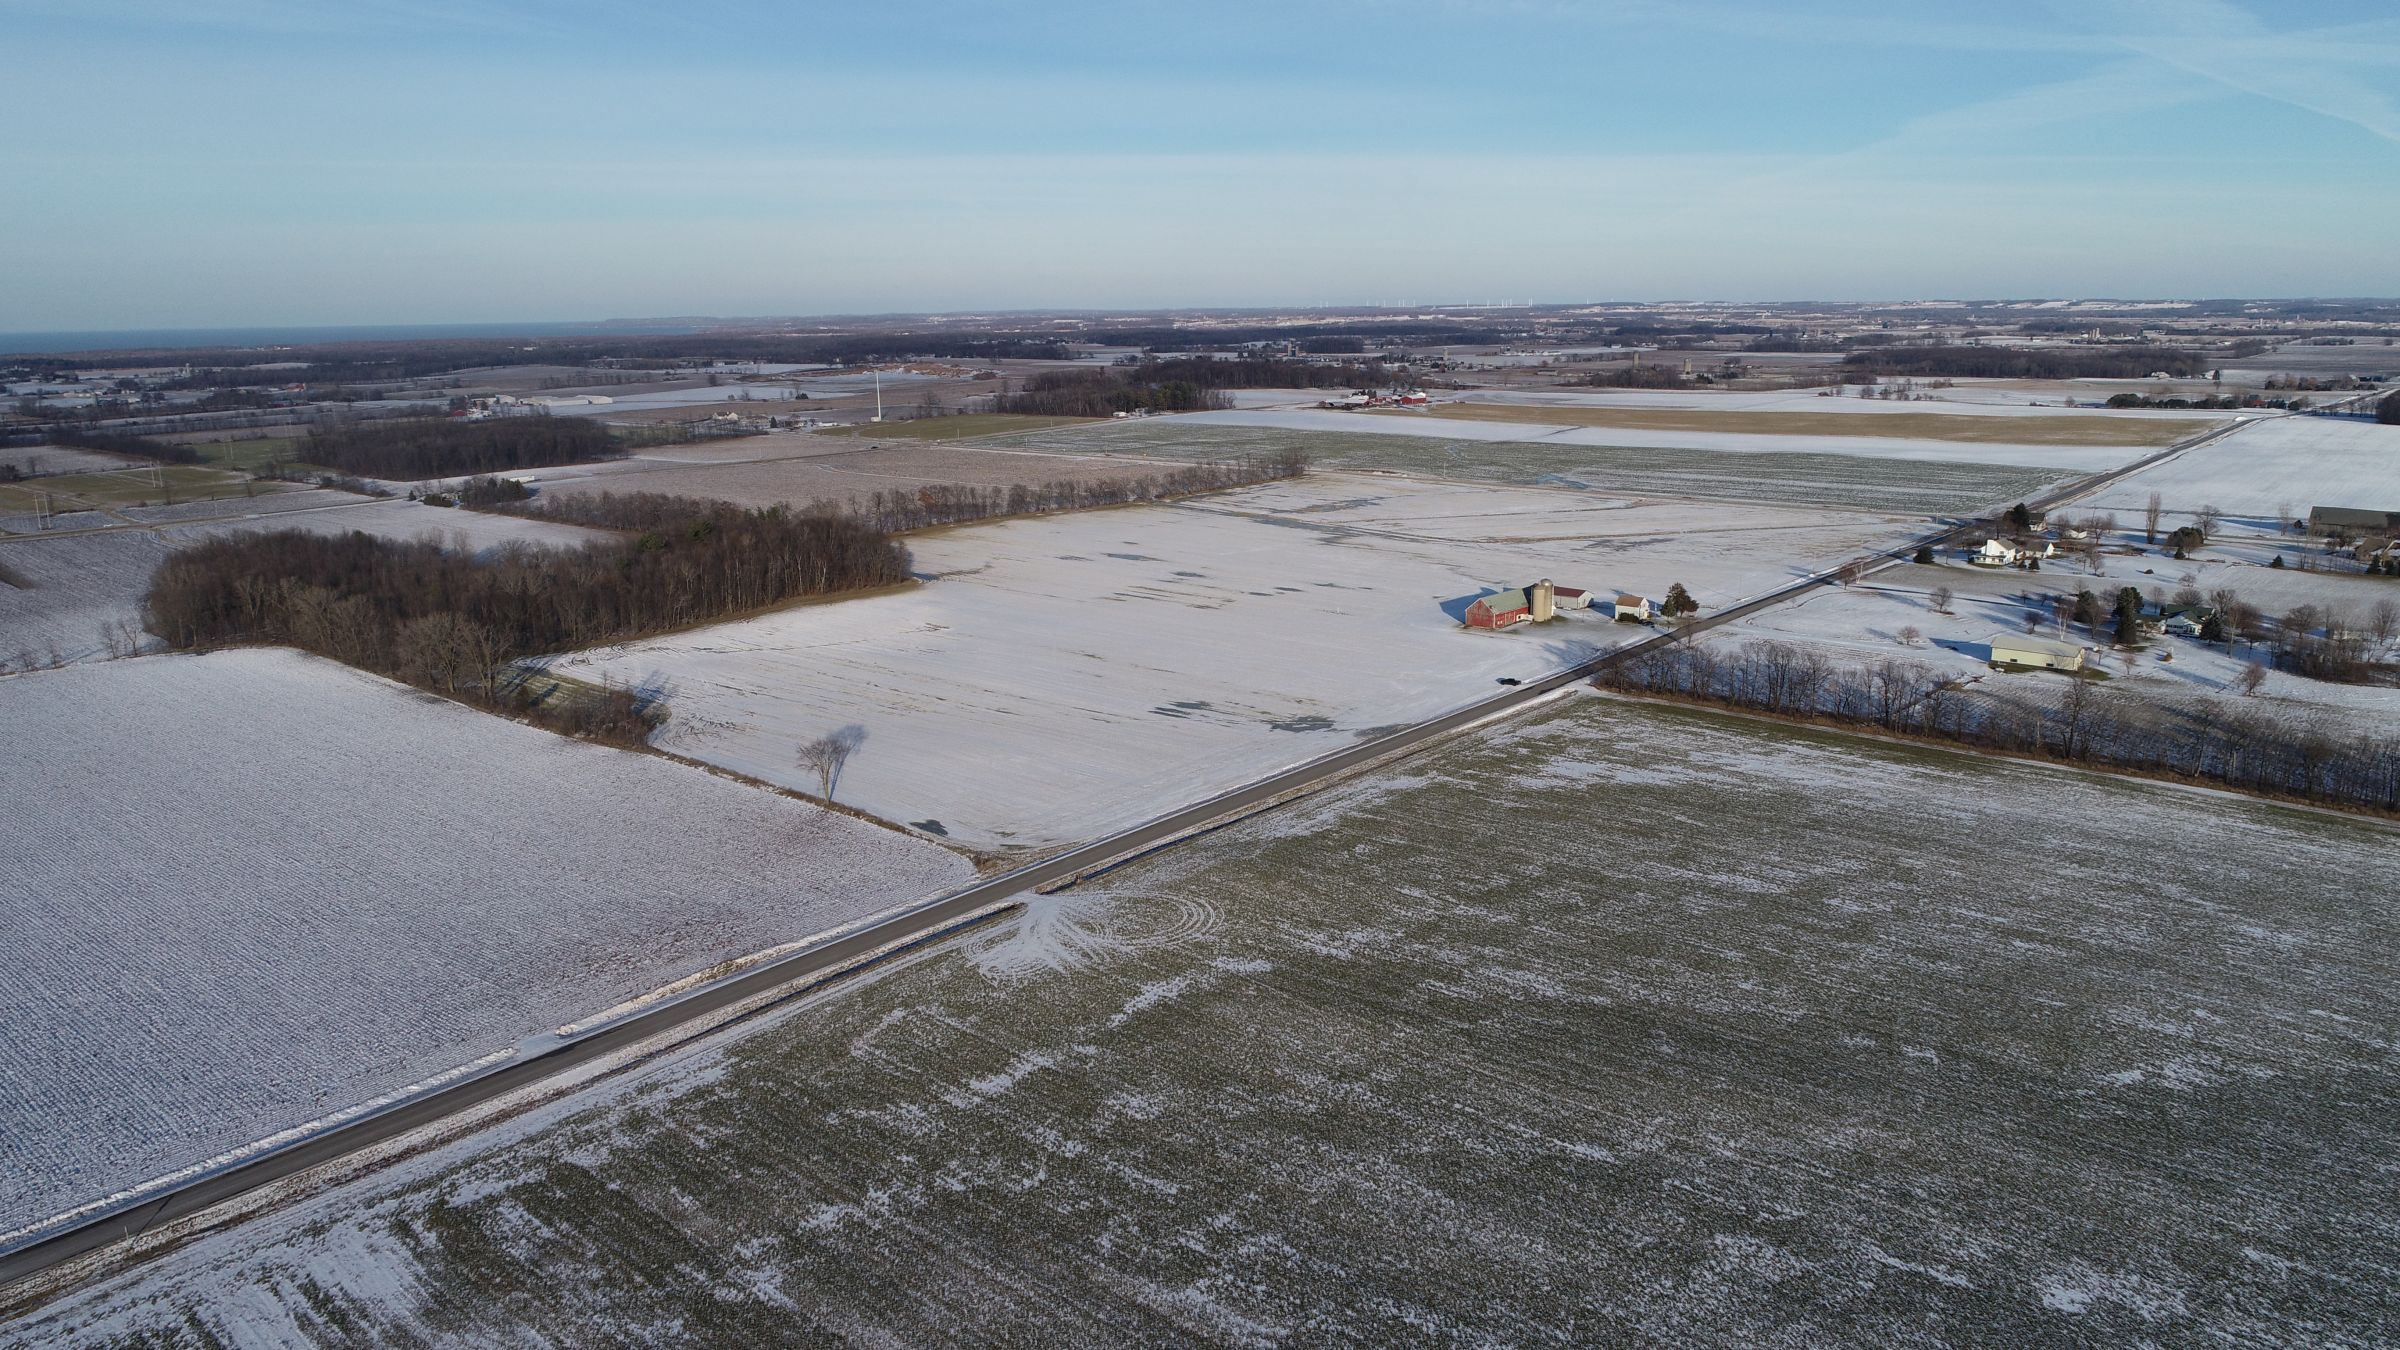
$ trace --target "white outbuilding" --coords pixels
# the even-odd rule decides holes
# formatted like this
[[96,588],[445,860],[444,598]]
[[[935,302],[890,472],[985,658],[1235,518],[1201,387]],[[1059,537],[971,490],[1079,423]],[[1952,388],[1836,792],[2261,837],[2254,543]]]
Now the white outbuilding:
[[2003,636],[1990,639],[1991,660],[1994,664],[2079,672],[2086,662],[2087,649],[2072,644],[2029,636]]

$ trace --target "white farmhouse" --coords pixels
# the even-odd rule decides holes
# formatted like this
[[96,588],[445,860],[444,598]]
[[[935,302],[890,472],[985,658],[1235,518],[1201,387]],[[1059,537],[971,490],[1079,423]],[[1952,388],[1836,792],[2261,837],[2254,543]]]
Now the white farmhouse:
[[2055,542],[2044,540],[2023,544],[1993,538],[1985,541],[1981,547],[1968,555],[1968,560],[1976,565],[1992,567],[2011,566],[2032,559],[2050,559],[2056,557],[2058,552]]

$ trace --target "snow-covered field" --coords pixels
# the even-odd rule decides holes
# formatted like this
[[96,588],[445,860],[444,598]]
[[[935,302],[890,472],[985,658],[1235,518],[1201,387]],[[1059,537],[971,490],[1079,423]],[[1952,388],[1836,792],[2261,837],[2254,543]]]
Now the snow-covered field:
[[[2175,381],[2119,380],[2039,381],[1967,379],[1940,388],[1919,380],[1912,390],[1923,397],[1906,400],[1861,399],[1853,386],[1830,395],[1817,388],[1765,390],[1503,389],[1481,388],[1443,396],[1484,402],[1566,407],[1670,408],[1731,411],[1917,413],[2004,416],[2106,415],[2112,418],[2183,420],[2216,416],[2208,412],[2147,409],[2108,409],[2097,407],[2114,394],[2179,384]],[[2207,392],[2204,380],[2199,387],[2180,390],[2187,395]]]
[[0,540],[0,564],[32,584],[24,590],[0,581],[0,663],[12,669],[92,659],[110,651],[110,632],[123,626],[142,632],[141,604],[151,574],[174,546],[156,531],[123,529],[54,537]]
[[214,534],[264,529],[300,529],[320,533],[360,531],[392,539],[433,538],[449,547],[478,552],[511,542],[569,546],[606,537],[598,532],[562,524],[327,491],[315,490],[123,512],[166,521],[155,528],[134,527],[0,540],[0,562],[35,583],[29,590],[0,584],[0,663],[21,666],[20,652],[47,660],[82,661],[110,652],[103,631],[124,624],[142,630],[141,604],[153,571],[176,546]]
[[337,535],[359,530],[383,538],[402,540],[431,539],[461,552],[481,552],[514,542],[567,548],[611,537],[604,532],[558,523],[464,509],[435,507],[396,498],[348,504],[333,509],[210,522],[205,533],[245,529],[298,529]]
[[195,522],[248,520],[266,522],[269,517],[339,506],[352,507],[368,505],[379,499],[345,491],[317,488],[295,488],[275,483],[259,483],[256,496],[231,496],[166,505],[112,508],[111,514],[124,520],[148,524],[170,524]]
[[801,508],[819,500],[846,504],[889,490],[911,491],[924,486],[961,484],[981,487],[1117,481],[1159,472],[1173,464],[1031,450],[907,442],[877,446],[846,438],[802,437],[798,452],[769,459],[677,463],[646,457],[530,474],[546,501],[605,492],[653,492],[754,506],[786,504]]
[[1580,697],[1047,898],[1012,922],[799,1004],[756,1027],[163,1258],[0,1331],[7,1350],[143,1345],[1609,1345],[1714,1346],[2389,1345],[2395,1282],[2388,1162],[2400,1153],[2399,1034],[2390,829],[2186,790]]
[[1535,676],[1646,631],[1574,612],[1552,625],[1497,634],[1461,629],[1464,604],[1486,590],[1549,577],[1562,585],[1659,597],[1678,580],[1711,609],[1907,536],[1907,522],[1856,513],[1628,502],[1588,493],[1465,486],[1362,475],[1314,474],[1306,479],[1176,504],[1032,519],[941,532],[910,541],[925,585],[906,592],[823,604],[565,658],[562,671],[667,687],[673,714],[659,741],[666,748],[782,784],[815,790],[793,758],[797,743],[851,725],[867,734],[841,781],[843,801],[977,846],[1046,844],[1089,838],[1495,691],[1497,678]]
[[[1880,459],[2041,467],[2067,474],[2090,473],[2132,462],[2145,452],[2137,448],[2005,442],[1973,442],[1910,437],[1854,436],[1550,425],[1536,422],[1494,422],[1402,413],[1372,414],[1302,408],[1298,409],[1245,409],[1178,415],[1177,425],[1276,429],[1573,446],[1674,449],[1746,454],[1838,454]],[[1996,410],[1985,408],[1938,409],[1923,403],[1891,406],[1916,413],[1943,411],[1972,415]],[[1849,413],[1858,410],[1837,400],[1825,399],[1817,411]]]
[[46,444],[45,445],[0,447],[0,467],[12,468],[26,475],[61,475],[122,469],[134,462],[130,458],[86,450]]
[[2208,505],[2232,515],[2271,521],[2284,506],[2302,518],[2312,505],[2400,511],[2400,427],[2328,417],[2290,416],[2265,419],[2119,482],[2084,505],[2117,512],[2121,519],[2140,512],[2152,491],[2160,493],[2168,510],[2187,513]]
[[551,401],[561,412],[605,416],[611,413],[646,409],[683,407],[710,404],[728,404],[738,410],[744,403],[789,402],[800,390],[790,385],[731,384],[639,392],[624,392],[603,386],[580,392],[559,390],[523,395],[531,402]]
[[[1176,415],[1020,432],[992,438],[993,443],[1074,453],[1217,458],[1298,450],[1321,468],[1373,470],[1474,481],[1565,487],[1650,497],[1800,504],[1934,516],[1997,510],[2074,474],[2059,468],[1965,460],[1885,458],[1849,453],[1855,441],[1812,436],[1806,453],[1580,445],[1547,437],[1555,428],[1517,428],[1535,439],[1481,439],[1428,434],[1376,434],[1377,418],[1327,412],[1329,430],[1303,430],[1202,420],[1215,414]],[[1411,426],[1432,427],[1435,420],[1410,421]]]
[[0,1230],[26,1224],[420,1080],[715,965],[968,881],[971,869],[952,852],[682,764],[567,740],[291,651],[249,650],[93,664],[0,679],[8,770],[0,778]]
[[29,515],[0,517],[0,543],[49,537],[86,530],[114,528],[127,524],[171,524],[224,519],[262,518],[276,513],[309,511],[335,505],[355,505],[376,500],[356,494],[322,489],[299,488],[278,483],[253,482],[254,495],[230,495],[151,506],[110,505],[104,509],[84,510],[57,515],[46,525]]

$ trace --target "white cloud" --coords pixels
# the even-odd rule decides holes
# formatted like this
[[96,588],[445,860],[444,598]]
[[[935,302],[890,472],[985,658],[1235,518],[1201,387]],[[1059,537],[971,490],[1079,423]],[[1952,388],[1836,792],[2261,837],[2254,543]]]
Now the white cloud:
[[2384,140],[2400,145],[2400,113],[2389,94],[2359,76],[2358,71],[2400,71],[2400,43],[2392,42],[2385,24],[2327,32],[2269,30],[2248,12],[2223,0],[2078,0],[2070,13],[2109,41],[2163,65],[2243,93],[2266,98],[2356,126]]

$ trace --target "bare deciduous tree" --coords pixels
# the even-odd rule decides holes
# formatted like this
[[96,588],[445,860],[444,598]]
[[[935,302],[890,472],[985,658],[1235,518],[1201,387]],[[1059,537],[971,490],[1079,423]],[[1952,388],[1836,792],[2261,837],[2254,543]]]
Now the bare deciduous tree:
[[2243,696],[2254,695],[2264,681],[2266,674],[2264,664],[2255,661],[2248,664],[2234,677],[2232,684]]
[[829,805],[832,801],[833,779],[847,756],[831,736],[818,738],[799,744],[796,763],[800,767],[814,771],[820,778],[821,796]]
[[1952,589],[1946,585],[1934,587],[1927,595],[1933,609],[1940,613],[1948,613],[1953,596]]
[[2091,683],[2080,674],[2072,677],[2068,690],[2060,702],[2061,735],[2059,739],[2059,750],[2067,759],[2084,758],[2086,747],[2083,732],[2091,711]]
[[798,747],[797,764],[813,771],[819,776],[822,800],[831,805],[838,781],[847,760],[867,736],[864,728],[853,725],[803,743]]
[[2149,494],[2145,507],[2144,519],[2145,537],[2147,543],[2155,544],[2157,540],[2157,533],[2163,509],[2163,498],[2160,492],[2154,491]]
[[443,612],[412,619],[402,626],[397,639],[396,656],[402,674],[416,684],[441,687],[445,693],[457,694],[463,685],[479,686],[489,678],[498,644],[491,634],[476,623],[453,613]]
[[1901,644],[1905,646],[1916,646],[1922,639],[1922,635],[1919,629],[1912,626],[1904,626],[1899,631],[1897,636]]
[[2323,620],[2322,612],[2315,605],[2303,604],[2288,610],[2277,624],[2278,650],[2288,650],[2298,641],[2312,635]]

